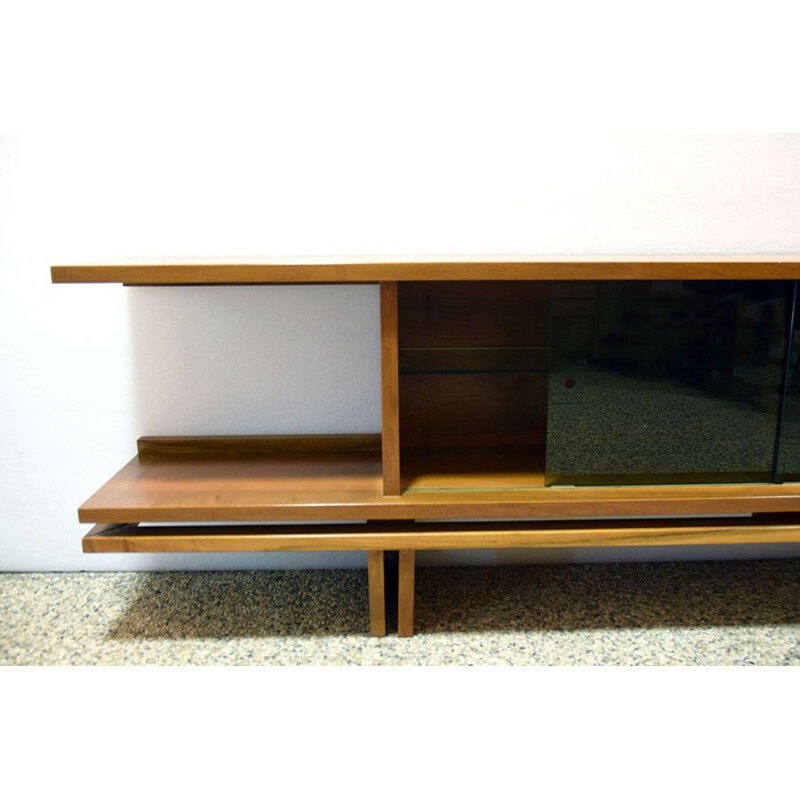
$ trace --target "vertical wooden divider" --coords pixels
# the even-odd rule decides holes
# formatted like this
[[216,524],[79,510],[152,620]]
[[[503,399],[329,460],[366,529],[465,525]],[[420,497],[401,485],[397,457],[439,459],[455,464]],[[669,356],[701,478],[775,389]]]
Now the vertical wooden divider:
[[380,282],[381,351],[382,415],[382,463],[384,496],[398,496],[401,492],[399,418],[399,355],[398,332],[398,282]]

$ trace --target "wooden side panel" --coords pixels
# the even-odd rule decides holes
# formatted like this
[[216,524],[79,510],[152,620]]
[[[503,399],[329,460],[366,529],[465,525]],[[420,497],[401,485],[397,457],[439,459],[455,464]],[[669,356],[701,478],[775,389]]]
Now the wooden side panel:
[[396,282],[387,282],[380,285],[381,348],[382,412],[382,454],[383,486],[384,496],[398,496],[401,490],[400,471],[399,385],[398,350],[398,286]]

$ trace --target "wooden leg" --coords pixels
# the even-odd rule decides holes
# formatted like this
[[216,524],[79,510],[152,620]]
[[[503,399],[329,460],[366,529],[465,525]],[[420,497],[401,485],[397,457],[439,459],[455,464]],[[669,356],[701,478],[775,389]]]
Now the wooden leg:
[[399,550],[398,604],[398,637],[409,637],[413,635],[414,629],[414,605],[415,583],[415,550]]
[[370,631],[371,636],[381,637],[386,635],[385,585],[384,576],[384,550],[367,551],[368,576]]

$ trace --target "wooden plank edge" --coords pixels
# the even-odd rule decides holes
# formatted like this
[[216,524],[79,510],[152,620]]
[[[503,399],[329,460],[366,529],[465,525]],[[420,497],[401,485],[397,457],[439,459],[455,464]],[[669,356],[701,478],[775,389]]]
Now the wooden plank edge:
[[584,491],[580,489],[535,490],[530,491],[553,491],[559,494],[536,500],[510,501],[473,498],[472,502],[457,501],[447,502],[445,493],[434,501],[432,491],[427,502],[409,500],[408,495],[382,500],[327,502],[323,499],[313,504],[300,501],[274,502],[250,506],[241,505],[215,508],[165,505],[161,506],[103,506],[90,499],[78,509],[79,521],[84,523],[147,522],[244,522],[327,521],[363,519],[379,520],[471,518],[477,520],[488,518],[557,518],[594,517],[615,518],[647,516],[740,514],[761,513],[770,514],[800,512],[800,494],[787,495],[715,496],[689,498],[680,496],[641,499],[634,497],[581,499],[579,495],[567,493]]
[[132,552],[245,552],[282,551],[339,551],[457,549],[483,549],[677,545],[800,542],[800,522],[786,523],[751,521],[747,524],[734,520],[710,523],[706,521],[664,523],[658,520],[636,524],[597,525],[574,523],[569,526],[474,526],[453,524],[448,526],[418,526],[414,524],[376,527],[338,525],[324,526],[263,526],[254,531],[237,526],[158,527],[140,528],[134,525],[116,526],[97,525],[83,539],[83,551],[89,553]]
[[256,264],[68,265],[51,266],[52,283],[122,283],[128,285],[230,285],[328,283],[378,283],[386,281],[497,280],[661,280],[675,279],[701,280],[788,280],[800,278],[800,261],[797,256],[773,257],[733,257],[723,260],[700,256],[672,261],[645,257],[624,259],[611,256],[593,261],[577,257],[547,260],[469,261],[413,261],[392,263]]

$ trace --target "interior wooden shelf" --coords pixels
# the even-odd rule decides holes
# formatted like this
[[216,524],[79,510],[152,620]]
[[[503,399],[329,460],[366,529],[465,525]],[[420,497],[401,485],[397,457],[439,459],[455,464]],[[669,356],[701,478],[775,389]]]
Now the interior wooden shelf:
[[402,453],[402,476],[403,488],[407,491],[426,491],[440,489],[486,489],[541,488],[545,486],[545,447],[528,447],[456,447],[425,450],[407,450]]
[[53,283],[77,283],[106,282],[140,285],[280,284],[285,283],[367,283],[387,281],[635,280],[685,279],[689,276],[694,280],[793,279],[800,277],[800,255],[561,255],[541,256],[519,255],[497,256],[403,256],[313,257],[205,259],[200,258],[131,260],[90,264],[65,264],[51,267]]
[[[730,514],[800,511],[800,484],[700,485],[684,486],[505,488],[436,488],[434,472],[417,479],[430,484],[430,491],[404,491],[398,496],[383,496],[380,449],[331,450],[330,438],[316,448],[307,442],[317,437],[301,437],[302,449],[292,450],[291,437],[279,437],[278,447],[266,447],[263,437],[192,439],[167,438],[162,446],[158,437],[140,441],[140,453],[78,509],[81,522],[110,523],[166,522],[231,522],[442,519],[453,518],[563,518],[583,516],[619,517],[642,515]],[[343,437],[348,446],[362,446],[357,439]]]

